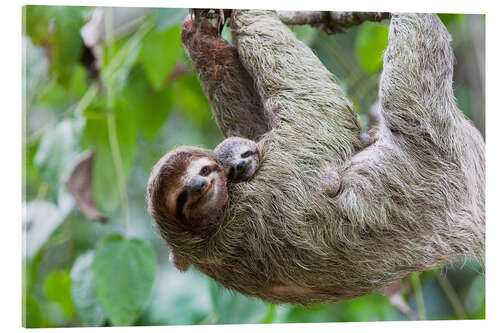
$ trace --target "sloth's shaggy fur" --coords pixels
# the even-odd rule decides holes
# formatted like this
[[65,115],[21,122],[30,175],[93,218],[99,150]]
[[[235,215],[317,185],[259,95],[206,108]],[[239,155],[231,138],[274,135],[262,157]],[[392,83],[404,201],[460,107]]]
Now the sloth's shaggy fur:
[[[259,119],[269,119],[271,130],[259,144],[263,151],[260,169],[249,182],[230,184],[224,220],[216,232],[202,241],[197,237],[195,247],[188,237],[174,247],[200,270],[229,288],[270,301],[308,304],[312,302],[335,301],[360,296],[378,289],[413,272],[427,269],[445,262],[459,255],[470,255],[482,258],[484,235],[484,142],[478,131],[465,119],[455,103],[452,87],[453,57],[450,36],[436,15],[420,14],[393,14],[380,86],[380,121],[370,132],[374,143],[362,149],[359,140],[360,128],[357,115],[333,77],[308,47],[297,39],[272,11],[233,11],[232,30],[237,52],[224,68],[233,77],[227,82],[226,76],[208,77],[214,63],[203,62],[213,49],[196,54],[191,51],[196,42],[183,33],[183,40],[206,91],[227,91],[226,95],[208,93],[216,119],[236,116],[233,124],[221,126],[226,136],[253,125],[244,117],[245,105],[227,112],[234,103],[223,96],[258,96],[261,109],[255,111]],[[338,189],[328,196],[322,189],[326,177],[333,174],[339,180]],[[241,91],[242,79],[253,84]],[[194,22],[187,20],[183,29],[189,29]],[[259,122],[256,133],[264,127]]]
[[[236,49],[226,41],[218,37],[218,29],[212,25],[207,19],[201,19],[195,23],[191,16],[188,16],[183,25],[181,37],[189,56],[193,59],[197,59],[193,64],[206,94],[210,101],[217,124],[226,137],[235,136],[249,138],[254,140],[270,130],[270,122],[263,110],[261,100],[255,90],[253,81],[239,61]],[[250,126],[240,126],[242,122]]]

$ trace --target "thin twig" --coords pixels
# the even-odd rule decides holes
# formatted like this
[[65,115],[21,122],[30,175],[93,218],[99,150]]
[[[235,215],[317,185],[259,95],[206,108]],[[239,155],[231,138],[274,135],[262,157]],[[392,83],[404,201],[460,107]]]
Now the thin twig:
[[455,290],[449,281],[446,277],[439,274],[438,275],[438,281],[440,284],[447,297],[451,304],[459,320],[460,319],[467,319],[467,315],[463,306]]
[[[115,107],[115,98],[114,93],[115,79],[111,78],[106,80],[107,88],[107,107],[108,111],[107,116],[108,136],[110,145],[112,158],[116,173],[118,186],[121,200],[121,204],[123,216],[123,228],[124,226],[123,236],[126,237],[129,223],[128,204],[128,197],[126,191],[126,184],[122,161],[119,148],[118,137],[116,127],[116,122],[114,109]],[[107,8],[105,15],[105,32],[108,47],[106,49],[109,55],[113,55],[114,49],[114,40],[112,34],[112,15],[111,8]]]
[[412,273],[410,276],[412,287],[414,291],[416,299],[417,305],[418,313],[420,320],[426,320],[426,312],[424,300],[420,282],[419,275],[418,273]]

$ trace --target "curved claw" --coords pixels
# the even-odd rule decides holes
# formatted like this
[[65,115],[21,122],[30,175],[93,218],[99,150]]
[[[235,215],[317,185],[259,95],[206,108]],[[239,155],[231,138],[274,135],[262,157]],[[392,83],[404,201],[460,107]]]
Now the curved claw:
[[216,19],[214,25],[217,29],[218,33],[218,37],[220,37],[227,18],[230,16],[231,10],[219,9],[213,9],[213,13],[211,9],[200,9],[190,8],[189,13],[196,23],[198,25],[201,18]]

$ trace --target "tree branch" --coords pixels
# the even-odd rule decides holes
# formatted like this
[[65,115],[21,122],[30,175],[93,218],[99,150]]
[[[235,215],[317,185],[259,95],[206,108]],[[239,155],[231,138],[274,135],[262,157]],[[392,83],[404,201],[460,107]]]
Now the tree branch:
[[358,25],[366,21],[373,21],[378,22],[390,18],[390,13],[384,12],[344,12],[322,11],[277,11],[278,16],[283,23],[290,25],[301,25],[308,24],[315,27],[320,27],[325,30],[328,34],[340,33],[353,26]]

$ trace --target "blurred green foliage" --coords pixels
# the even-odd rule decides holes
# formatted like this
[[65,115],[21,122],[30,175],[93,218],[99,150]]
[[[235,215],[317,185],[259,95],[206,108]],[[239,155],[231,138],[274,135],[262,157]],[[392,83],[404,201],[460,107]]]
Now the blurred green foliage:
[[[308,307],[270,304],[224,289],[192,268],[186,273],[177,272],[168,262],[168,248],[154,230],[145,207],[144,194],[149,172],[156,161],[174,146],[184,143],[212,148],[223,139],[210,113],[209,105],[180,42],[180,25],[188,9],[149,9],[141,19],[139,25],[123,34],[109,32],[116,12],[109,8],[105,10],[101,65],[96,76],[84,60],[86,51],[79,29],[90,19],[94,7],[25,6],[23,14],[24,34],[24,93],[25,121],[23,151],[24,252],[23,257],[23,325],[27,327],[252,323],[403,320],[409,319],[379,293],[343,302]],[[291,27],[299,39],[308,44],[339,80],[362,116],[376,98],[383,52],[387,44],[387,24],[366,23],[343,34],[331,36],[309,26]],[[428,319],[484,318],[484,274],[475,262],[457,265],[430,271],[417,275]],[[73,197],[67,192],[65,181],[83,151],[94,150],[92,178],[96,205],[109,218],[106,223],[89,220],[77,209]],[[456,39],[463,40],[469,15],[446,15],[441,17]],[[472,115],[474,96],[465,82],[456,85],[458,102],[468,116]],[[418,312],[416,293],[409,291],[403,296],[414,312]],[[230,33],[227,27],[222,36],[230,41]]]

